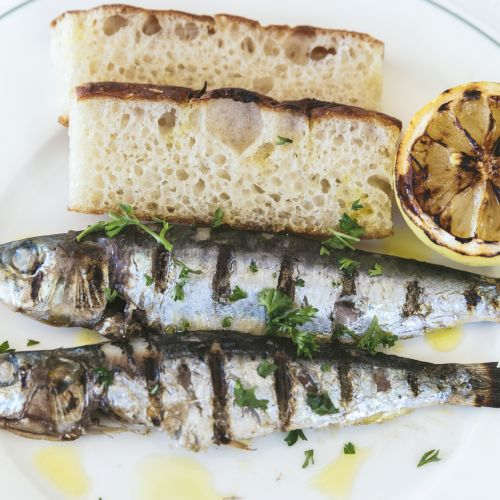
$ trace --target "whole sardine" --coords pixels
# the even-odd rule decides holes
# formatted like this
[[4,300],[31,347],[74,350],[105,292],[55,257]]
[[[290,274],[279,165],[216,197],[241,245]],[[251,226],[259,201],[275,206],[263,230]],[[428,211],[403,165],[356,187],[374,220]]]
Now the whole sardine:
[[128,342],[111,342],[90,346],[50,351],[19,352],[0,355],[0,427],[31,437],[67,440],[75,439],[95,424],[101,413],[117,419],[125,426],[136,425],[164,430],[184,447],[199,450],[214,444],[228,443],[280,431],[336,425],[342,426],[380,421],[420,407],[445,404],[499,407],[500,370],[495,363],[462,365],[454,364],[432,364],[378,353],[374,355],[337,343],[323,343],[311,360],[297,359],[293,343],[286,338],[253,336],[235,332],[202,332],[191,334],[154,335]]
[[[0,300],[13,309],[50,324],[88,327],[104,334],[125,336],[146,327],[162,330],[219,330],[225,317],[233,318],[231,329],[256,334],[265,332],[265,311],[258,301],[258,293],[265,288],[275,288],[289,295],[298,306],[308,304],[318,309],[315,318],[304,327],[308,330],[328,336],[339,324],[358,334],[363,333],[376,315],[381,327],[402,338],[420,334],[423,330],[450,326],[471,319],[500,321],[499,280],[487,278],[430,264],[358,251],[332,251],[332,255],[320,255],[320,243],[299,237],[227,230],[176,226],[168,235],[174,247],[170,253],[144,233],[129,227],[112,240],[97,232],[76,243],[77,232],[32,238],[0,246]],[[338,268],[341,257],[359,260],[359,267],[350,273]],[[382,275],[370,277],[369,272],[377,263],[382,267]],[[237,287],[247,296],[234,301]],[[109,297],[110,289],[115,294],[113,302]]]

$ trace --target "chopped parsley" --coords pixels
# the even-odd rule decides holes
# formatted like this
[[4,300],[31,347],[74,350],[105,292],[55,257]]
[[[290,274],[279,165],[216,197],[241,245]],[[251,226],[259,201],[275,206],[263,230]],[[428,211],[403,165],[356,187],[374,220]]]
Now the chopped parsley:
[[228,299],[230,302],[234,302],[247,298],[247,293],[238,286],[237,285],[230,295]]
[[160,233],[156,232],[147,225],[140,221],[134,214],[133,208],[129,205],[123,203],[119,205],[119,212],[110,211],[108,215],[112,220],[106,221],[100,221],[88,227],[77,236],[76,241],[79,242],[89,234],[96,232],[104,231],[108,238],[113,238],[116,236],[128,226],[136,226],[153,238],[168,251],[172,251],[173,245],[166,238],[166,233],[173,227],[167,222],[157,218],[152,219],[154,223],[163,224]]
[[361,204],[359,199],[358,199],[354,201],[351,206],[351,209],[355,211],[359,210],[363,208],[363,205]]
[[219,207],[215,210],[212,224],[212,228],[215,229],[222,225],[222,223],[224,215],[224,210],[220,207]]
[[146,286],[150,286],[152,285],[154,281],[152,277],[150,275],[146,274],[144,275]]
[[113,382],[114,378],[114,374],[105,367],[96,367],[98,368],[94,368],[93,372],[96,374],[97,378],[97,382],[104,387],[109,387]]
[[160,388],[160,384],[158,383],[157,383],[149,390],[150,395],[155,396],[158,394]]
[[181,332],[185,332],[190,328],[190,324],[188,320],[184,319],[182,319],[179,324],[178,331]]
[[336,324],[334,330],[332,334],[332,339],[337,339],[343,337],[344,335],[348,335],[355,340],[358,338],[354,331],[350,329],[344,325],[340,324]]
[[176,264],[180,266],[181,268],[178,279],[174,287],[173,292],[173,301],[181,301],[185,299],[184,287],[190,274],[201,274],[201,270],[194,270],[190,268],[180,261],[176,259]]
[[307,394],[307,403],[310,408],[317,414],[321,416],[335,414],[339,412],[339,411],[334,405],[329,396],[326,392],[315,394]]
[[295,281],[295,286],[298,287],[304,287],[305,285],[305,283],[303,279],[297,278]]
[[355,454],[356,452],[355,447],[352,442],[349,442],[345,444],[343,450],[344,454],[348,455]]
[[289,138],[283,137],[278,135],[277,138],[276,145],[282,145],[289,144],[293,143],[293,140]]
[[258,295],[258,302],[266,308],[266,333],[272,335],[285,335],[290,337],[297,347],[297,355],[311,358],[313,353],[317,350],[318,346],[317,340],[313,334],[299,330],[299,328],[312,319],[316,314],[318,310],[310,305],[297,308],[289,296],[278,290],[272,288],[268,288],[260,291]]
[[252,260],[248,268],[250,272],[254,273],[258,272],[258,268],[255,262]]
[[117,290],[106,287],[104,290],[104,296],[107,302],[111,303],[115,301],[118,297],[122,297],[121,296]]
[[237,379],[235,383],[234,390],[234,400],[237,405],[243,408],[248,407],[248,408],[257,409],[267,410],[268,404],[268,400],[264,399],[257,399],[255,395],[256,387],[248,388],[248,389],[243,387],[239,379]]
[[14,353],[16,349],[10,348],[9,341],[5,341],[0,344],[0,354],[7,353]]
[[307,450],[304,452],[305,456],[305,460],[302,466],[302,468],[307,468],[309,465],[314,464],[314,450],[312,449],[308,450]]
[[339,230],[330,230],[332,236],[328,239],[323,241],[320,250],[320,255],[329,255],[331,249],[336,249],[340,250],[348,248],[354,251],[354,244],[359,242],[364,230],[357,222],[355,219],[351,218],[348,214],[344,213],[339,221]]
[[359,348],[367,350],[372,353],[376,351],[374,350],[380,345],[387,347],[392,347],[398,339],[398,337],[390,332],[382,329],[379,325],[377,316],[374,316],[370,325],[362,337],[358,339],[356,343]]
[[27,347],[29,347],[40,344],[40,342],[36,340],[32,339],[28,339],[27,343]]
[[339,281],[337,281],[333,280],[331,283],[332,287],[335,288],[339,287],[343,284]]
[[339,269],[344,271],[346,274],[351,275],[353,274],[355,270],[359,267],[360,263],[360,262],[355,260],[344,257],[343,257],[338,260],[338,267]]
[[263,378],[265,378],[273,373],[278,369],[278,366],[275,364],[266,360],[264,360],[259,363],[257,370],[257,373]]
[[370,277],[374,277],[377,276],[382,275],[382,268],[380,264],[379,263],[375,263],[374,268],[369,270],[368,273]]
[[420,467],[429,463],[439,461],[442,459],[438,456],[439,454],[439,450],[437,449],[432,449],[423,454],[421,458],[416,467]]
[[228,328],[232,326],[232,317],[230,316],[225,316],[222,321],[222,327],[224,328]]
[[331,371],[331,365],[328,363],[322,363],[320,367],[321,371],[325,373]]
[[302,440],[307,440],[307,438],[301,429],[296,429],[298,430],[293,430],[289,432],[284,440],[288,445],[288,446],[292,446],[297,442],[299,438]]

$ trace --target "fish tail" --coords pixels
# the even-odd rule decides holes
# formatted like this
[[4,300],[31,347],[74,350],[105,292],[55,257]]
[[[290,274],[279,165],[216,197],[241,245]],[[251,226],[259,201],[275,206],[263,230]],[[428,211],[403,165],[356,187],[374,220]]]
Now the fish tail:
[[467,365],[470,372],[469,382],[472,389],[471,399],[467,403],[477,407],[485,407],[500,408],[500,366],[496,361],[491,363],[486,363]]

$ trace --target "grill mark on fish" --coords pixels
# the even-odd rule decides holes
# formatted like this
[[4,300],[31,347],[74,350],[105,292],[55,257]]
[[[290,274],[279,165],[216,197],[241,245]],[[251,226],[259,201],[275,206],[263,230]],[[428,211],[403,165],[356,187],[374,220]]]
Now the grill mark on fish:
[[44,274],[42,271],[38,271],[33,277],[31,281],[31,287],[30,294],[32,301],[36,301],[38,297],[42,282],[44,278]]
[[160,384],[157,391],[153,395],[152,392],[153,388],[159,383],[160,373],[160,362],[158,353],[153,348],[152,344],[149,341],[148,346],[148,355],[141,357],[142,367],[142,371],[145,378],[147,387],[149,404],[146,412],[148,417],[154,426],[158,427],[161,425],[163,413],[161,399],[163,390]]
[[284,255],[281,262],[280,271],[278,279],[277,289],[287,295],[294,301],[295,295],[295,287],[294,272],[295,262],[293,258],[288,255]]
[[288,358],[285,353],[279,351],[274,354],[274,362],[278,367],[274,373],[274,386],[279,413],[280,429],[286,430],[290,420],[291,414],[291,381],[288,366]]
[[153,250],[151,258],[151,276],[153,280],[155,288],[158,292],[162,293],[166,290],[168,282],[167,278],[171,255],[162,245],[156,245]]
[[186,392],[190,392],[189,391],[192,385],[191,375],[191,371],[189,367],[185,362],[181,362],[178,366],[177,371],[177,382],[183,387]]
[[341,274],[342,289],[340,294],[340,298],[348,296],[354,296],[356,293],[356,278],[358,273],[355,269],[351,274],[345,272]]
[[340,362],[338,366],[338,374],[340,387],[341,397],[341,404],[345,407],[351,402],[353,394],[353,390],[352,383],[350,375],[350,371],[351,367],[350,363]]
[[385,392],[391,388],[391,384],[386,375],[385,370],[381,368],[378,368],[373,371],[373,375],[372,376],[377,388],[377,392]]
[[227,298],[231,294],[230,277],[233,269],[234,257],[234,250],[232,246],[226,245],[220,245],[217,259],[216,268],[212,283],[212,292],[213,300],[217,302]]
[[341,279],[342,287],[341,292],[334,304],[332,313],[330,314],[333,330],[334,331],[337,326],[352,323],[360,316],[360,312],[357,308],[352,298],[356,293],[356,283],[357,269],[352,274],[344,273],[341,274]]
[[421,393],[418,382],[418,377],[414,374],[410,372],[408,372],[407,377],[407,381],[414,396],[416,397]]
[[297,373],[297,378],[307,392],[311,394],[318,394],[318,387],[316,383],[313,379],[308,371],[306,367],[300,367]]
[[217,444],[227,444],[231,441],[230,430],[227,408],[227,385],[225,377],[224,360],[222,349],[219,343],[216,340],[211,346],[208,356],[208,365],[210,372],[213,391],[213,396],[212,403],[214,426],[213,430],[214,434],[214,442]]
[[480,302],[481,298],[478,293],[478,290],[476,285],[472,285],[467,289],[465,290],[464,295],[465,300],[467,305],[467,309],[470,311],[474,310]]
[[100,304],[103,299],[102,293],[103,287],[102,287],[104,275],[100,265],[96,263],[92,263],[86,270],[86,274],[88,282],[90,299],[91,303],[96,305]]
[[423,289],[420,284],[418,279],[415,279],[406,283],[406,293],[405,302],[402,309],[402,316],[407,317],[421,313]]

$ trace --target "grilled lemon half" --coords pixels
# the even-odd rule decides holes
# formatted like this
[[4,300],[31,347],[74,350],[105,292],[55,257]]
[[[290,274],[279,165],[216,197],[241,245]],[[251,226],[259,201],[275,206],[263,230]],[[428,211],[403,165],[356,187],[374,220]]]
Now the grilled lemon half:
[[400,209],[409,226],[422,241],[446,257],[468,265],[500,265],[500,84],[491,82],[476,82],[458,86],[444,92],[419,111],[410,122],[400,144],[397,156],[394,177],[396,197]]

